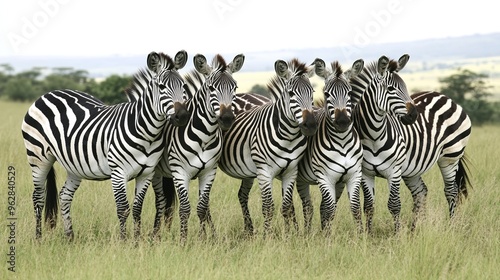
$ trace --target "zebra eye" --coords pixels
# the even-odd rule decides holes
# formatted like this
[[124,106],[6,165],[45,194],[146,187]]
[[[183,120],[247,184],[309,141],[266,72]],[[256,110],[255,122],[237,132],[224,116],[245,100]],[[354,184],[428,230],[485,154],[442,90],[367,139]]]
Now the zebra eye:
[[158,85],[160,90],[163,90],[167,87],[163,84],[160,84]]
[[292,91],[287,92],[289,93],[290,97],[292,97],[296,94],[294,93],[296,92]]
[[209,85],[209,90],[213,92],[214,91],[216,91],[216,89],[211,85]]

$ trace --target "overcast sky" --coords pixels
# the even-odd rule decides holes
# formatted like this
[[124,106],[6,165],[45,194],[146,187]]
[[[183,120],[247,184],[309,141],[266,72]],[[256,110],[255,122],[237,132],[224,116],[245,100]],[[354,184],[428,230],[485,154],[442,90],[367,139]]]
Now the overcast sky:
[[3,1],[0,5],[0,56],[39,56],[66,55],[70,56],[129,55],[145,54],[154,50],[173,54],[182,48],[191,53],[205,52],[228,54],[257,51],[344,46],[348,49],[366,47],[372,44],[500,32],[498,9],[492,7],[492,0],[456,1],[422,0],[382,0],[362,1],[350,0],[334,1],[304,0],[300,1],[246,0],[195,0],[155,1],[151,0],[127,1],[84,0],[24,0],[20,1]]

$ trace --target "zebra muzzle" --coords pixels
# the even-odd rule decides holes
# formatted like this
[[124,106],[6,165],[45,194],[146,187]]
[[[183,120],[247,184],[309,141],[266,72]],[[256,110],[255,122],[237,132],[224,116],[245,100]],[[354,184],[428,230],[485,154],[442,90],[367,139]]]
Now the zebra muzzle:
[[187,124],[190,115],[185,103],[178,102],[174,102],[174,113],[170,116],[170,120],[173,125],[176,126],[183,126]]
[[220,115],[218,119],[218,123],[221,129],[224,131],[228,130],[232,125],[234,123],[235,117],[234,113],[232,111],[230,106],[222,105],[221,103],[220,108]]
[[350,126],[351,122],[351,120],[346,109],[345,108],[343,109],[335,109],[334,114],[334,121],[333,123],[336,130],[340,132],[344,132],[347,131]]
[[316,119],[311,111],[307,110],[303,110],[305,111],[302,111],[303,122],[299,124],[299,129],[300,127],[301,133],[305,136],[311,136],[315,134],[317,130],[318,126]]
[[409,125],[413,124],[416,120],[418,116],[418,112],[415,105],[411,102],[407,102],[406,105],[407,110],[407,114],[406,115],[401,117],[401,122],[405,125]]

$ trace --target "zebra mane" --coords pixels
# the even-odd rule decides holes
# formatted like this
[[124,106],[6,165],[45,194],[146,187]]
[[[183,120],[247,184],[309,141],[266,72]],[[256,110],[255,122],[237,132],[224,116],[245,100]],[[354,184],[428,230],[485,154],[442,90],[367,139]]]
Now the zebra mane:
[[[151,80],[153,79],[154,75],[152,71],[148,69],[139,69],[139,71],[134,74],[131,82],[129,86],[125,89],[125,93],[130,103],[131,102],[135,102],[140,99],[148,85]],[[171,57],[163,53],[159,53],[160,57],[160,65],[162,65],[162,69],[168,70],[172,70],[175,66],[175,64]]]
[[129,85],[125,90],[125,93],[129,101],[130,102],[134,102],[138,101],[148,86],[149,81],[153,78],[153,76],[152,72],[148,69],[140,69],[139,71],[134,74],[130,84]]
[[217,54],[213,59],[212,64],[214,71],[218,71],[222,72],[226,71],[228,64],[227,66],[226,62],[223,57],[219,54]]
[[290,78],[296,76],[305,75],[303,74],[308,74],[309,70],[309,69],[306,64],[301,62],[296,58],[295,58],[291,60],[289,64],[290,70],[292,74]]
[[337,61],[335,61],[331,63],[332,75],[336,78],[341,78],[339,77],[343,74],[343,70],[340,63]]
[[398,61],[394,60],[391,59],[388,66],[388,71],[391,73],[399,71],[396,69],[398,69],[399,65]]
[[361,99],[368,85],[373,78],[373,77],[377,75],[378,71],[378,61],[373,61],[367,64],[358,75],[350,76],[349,74],[349,81],[352,86],[351,96],[351,100],[353,104],[357,104]]
[[197,90],[201,88],[206,80],[206,76],[202,74],[195,70],[192,70],[183,76],[186,83],[186,85],[185,89],[188,100],[192,98],[195,94]]
[[269,82],[267,86],[270,93],[271,99],[274,102],[281,98],[281,96],[284,90],[288,80],[294,77],[297,77],[303,75],[308,75],[310,70],[305,63],[300,62],[296,57],[288,63],[289,67],[289,75],[284,78],[277,75],[274,75]]

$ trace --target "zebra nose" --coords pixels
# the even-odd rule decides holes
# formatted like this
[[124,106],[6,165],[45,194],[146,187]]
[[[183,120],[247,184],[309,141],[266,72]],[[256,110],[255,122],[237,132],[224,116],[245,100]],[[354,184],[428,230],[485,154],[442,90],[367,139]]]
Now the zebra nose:
[[220,128],[224,131],[228,130],[232,125],[234,121],[235,117],[235,116],[232,111],[230,106],[221,105],[220,110],[220,115],[218,120]]
[[316,119],[314,115],[311,111],[305,109],[302,113],[303,121],[299,126],[299,127],[301,131],[304,136],[311,136],[315,134],[317,129],[317,123]]
[[405,125],[409,125],[413,124],[416,120],[418,116],[418,112],[415,105],[411,102],[407,102],[409,103],[406,103],[407,113],[405,116],[401,117],[401,122]]
[[349,127],[351,123],[351,119],[349,117],[346,109],[345,108],[341,110],[339,109],[335,109],[334,116],[335,116],[334,125],[336,129],[340,132],[346,132]]
[[188,111],[185,103],[178,102],[174,102],[174,112],[171,118],[171,121],[174,126],[182,126],[186,125],[189,119],[189,115],[190,115]]

